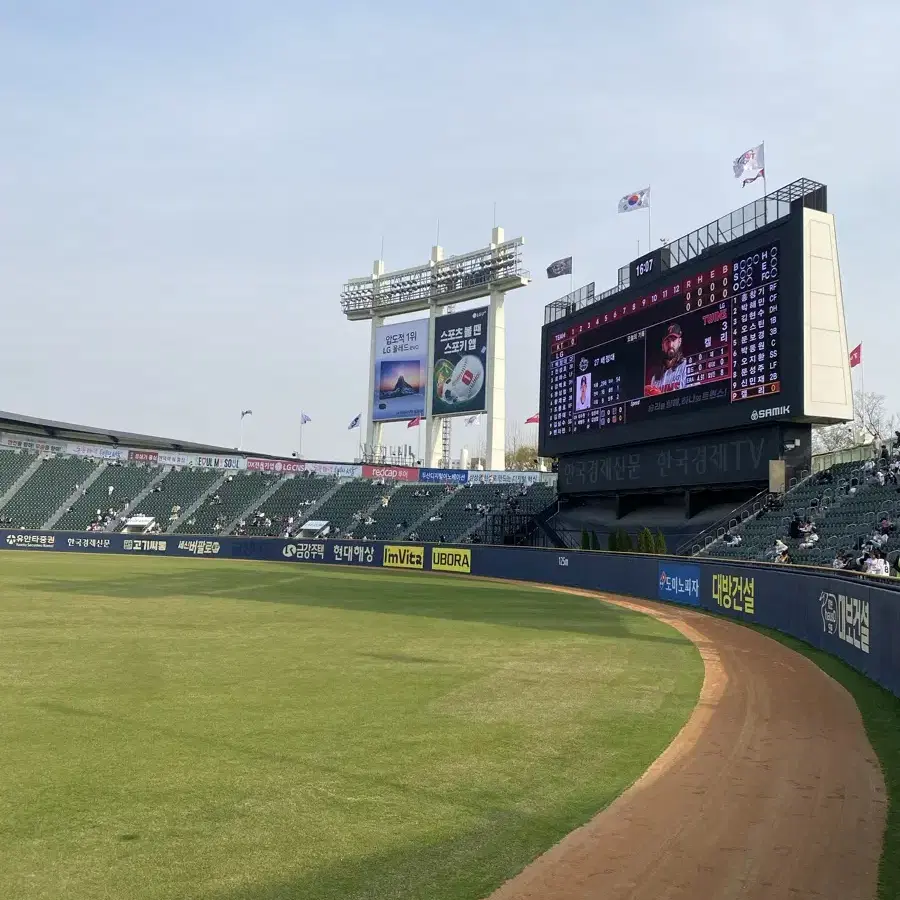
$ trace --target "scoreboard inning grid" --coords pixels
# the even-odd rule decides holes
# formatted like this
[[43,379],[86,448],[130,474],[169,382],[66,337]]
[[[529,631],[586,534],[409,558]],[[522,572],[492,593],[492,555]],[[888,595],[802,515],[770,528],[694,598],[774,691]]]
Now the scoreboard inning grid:
[[777,395],[781,389],[780,357],[779,274],[780,244],[776,239],[755,250],[735,255],[730,261],[694,273],[623,304],[586,318],[561,330],[550,328],[545,390],[547,408],[546,435],[549,440],[661,418],[679,412],[709,408]]

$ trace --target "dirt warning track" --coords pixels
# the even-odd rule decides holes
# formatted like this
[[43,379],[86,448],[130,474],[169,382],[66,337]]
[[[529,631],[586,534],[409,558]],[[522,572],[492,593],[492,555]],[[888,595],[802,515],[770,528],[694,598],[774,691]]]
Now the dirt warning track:
[[886,811],[886,792],[881,772],[852,696],[806,658],[744,626],[676,607],[603,595],[603,600],[652,615],[674,626],[698,646],[707,669],[700,700],[685,728],[643,777],[609,807],[542,856],[492,895],[491,900],[728,900],[802,900],[874,900]]

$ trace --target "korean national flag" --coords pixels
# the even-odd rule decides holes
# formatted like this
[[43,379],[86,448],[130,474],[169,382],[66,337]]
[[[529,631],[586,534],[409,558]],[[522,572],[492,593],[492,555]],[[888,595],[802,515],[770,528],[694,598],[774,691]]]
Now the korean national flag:
[[618,212],[622,213],[650,207],[650,187],[647,188],[628,194],[621,198],[618,204]]

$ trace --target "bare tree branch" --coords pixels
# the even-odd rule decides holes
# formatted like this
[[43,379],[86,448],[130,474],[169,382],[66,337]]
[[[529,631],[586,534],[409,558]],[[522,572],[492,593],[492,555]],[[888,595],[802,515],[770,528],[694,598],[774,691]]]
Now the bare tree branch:
[[897,415],[887,413],[886,396],[873,392],[856,392],[854,399],[854,422],[822,427],[813,429],[813,452],[818,453],[842,450],[869,443],[883,443],[893,440],[894,431],[898,426]]

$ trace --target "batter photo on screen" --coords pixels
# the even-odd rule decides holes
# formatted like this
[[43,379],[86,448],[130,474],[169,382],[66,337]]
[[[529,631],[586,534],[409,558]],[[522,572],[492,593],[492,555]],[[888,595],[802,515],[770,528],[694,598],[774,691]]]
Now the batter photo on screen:
[[576,411],[581,411],[588,410],[591,406],[591,373],[585,373],[576,378],[575,383],[576,392],[575,403]]
[[683,336],[681,327],[677,322],[666,325],[658,352],[654,348],[654,339],[648,331],[647,340],[648,379],[645,388],[645,395],[650,396],[680,390],[686,386],[687,364],[683,350]]

